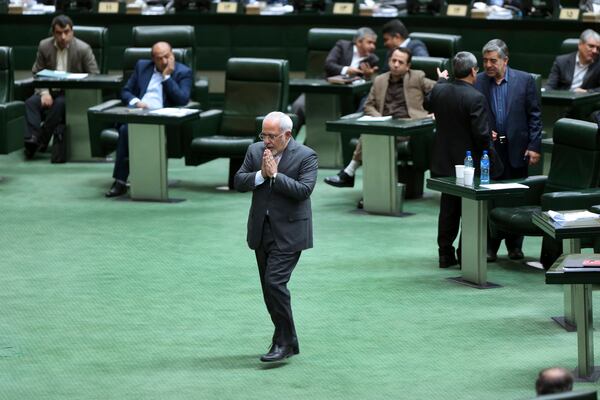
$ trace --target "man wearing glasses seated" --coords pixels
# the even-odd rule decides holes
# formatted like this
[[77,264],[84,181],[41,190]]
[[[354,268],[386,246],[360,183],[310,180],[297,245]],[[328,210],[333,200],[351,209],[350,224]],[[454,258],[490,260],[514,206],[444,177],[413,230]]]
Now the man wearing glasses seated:
[[556,57],[547,82],[545,88],[557,90],[568,90],[577,92],[600,91],[600,64],[598,61],[598,57],[600,49],[600,35],[591,29],[584,30],[579,38],[578,51]]

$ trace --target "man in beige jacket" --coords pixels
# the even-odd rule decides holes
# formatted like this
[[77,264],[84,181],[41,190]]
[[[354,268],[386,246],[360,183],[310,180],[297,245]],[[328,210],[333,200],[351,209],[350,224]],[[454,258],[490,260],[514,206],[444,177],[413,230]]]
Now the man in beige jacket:
[[[415,119],[428,117],[428,113],[423,107],[423,100],[427,94],[437,82],[427,78],[423,71],[410,69],[412,55],[409,49],[399,47],[392,52],[388,61],[390,71],[380,75],[374,80],[365,105],[364,114],[371,116],[391,116],[395,118],[406,118]],[[355,149],[352,160],[349,165],[334,176],[328,177],[324,180],[327,184],[338,187],[353,187],[355,171],[362,164],[361,151],[361,145],[360,140]],[[438,71],[438,76],[447,77],[447,71]]]

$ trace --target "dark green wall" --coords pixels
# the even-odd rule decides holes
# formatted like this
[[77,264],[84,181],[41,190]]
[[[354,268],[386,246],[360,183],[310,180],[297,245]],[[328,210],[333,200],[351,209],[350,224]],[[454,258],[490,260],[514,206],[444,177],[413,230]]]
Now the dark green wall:
[[[122,51],[131,43],[131,27],[137,25],[183,24],[195,26],[197,38],[197,64],[200,70],[223,70],[227,59],[233,56],[245,56],[283,58],[290,60],[292,71],[304,71],[307,31],[313,27],[343,27],[354,28],[367,25],[378,31],[388,19],[371,17],[307,15],[263,16],[192,14],[156,16],[86,14],[71,14],[75,24],[105,26],[109,28],[109,69],[119,71]],[[564,38],[577,37],[584,28],[595,28],[594,24],[553,20],[533,19],[502,21],[426,16],[410,16],[402,19],[410,31],[417,31],[460,34],[463,39],[463,49],[473,51],[478,57],[483,44],[493,38],[500,38],[506,41],[510,50],[510,64],[515,67],[547,76],[553,59],[559,51],[560,44]],[[31,69],[38,41],[47,35],[52,15],[20,16],[2,14],[0,18],[0,45],[15,47],[16,67],[20,70]],[[379,47],[384,55],[380,39]]]

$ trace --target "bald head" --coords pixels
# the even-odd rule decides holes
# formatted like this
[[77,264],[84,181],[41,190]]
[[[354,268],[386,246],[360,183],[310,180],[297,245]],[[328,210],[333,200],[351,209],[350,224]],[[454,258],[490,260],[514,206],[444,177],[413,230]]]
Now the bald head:
[[169,60],[173,58],[172,48],[170,44],[166,42],[158,42],[153,45],[152,50],[152,59],[158,71],[163,72],[169,63]]
[[553,367],[545,369],[540,372],[536,381],[536,391],[538,395],[559,393],[571,391],[573,386],[573,376],[570,371],[560,367]]

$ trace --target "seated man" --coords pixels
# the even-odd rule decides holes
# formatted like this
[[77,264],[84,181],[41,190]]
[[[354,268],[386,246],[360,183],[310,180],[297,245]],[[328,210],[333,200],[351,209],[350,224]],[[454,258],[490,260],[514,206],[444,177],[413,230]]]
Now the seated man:
[[[409,32],[403,23],[400,20],[396,19],[387,22],[382,28],[382,33],[384,45],[388,50],[387,59],[389,60],[391,53],[398,47],[408,48],[414,57],[429,57],[428,49],[422,41],[409,38]],[[385,64],[384,72],[388,70],[388,66]]]
[[[343,40],[337,41],[335,45],[329,53],[326,59],[324,68],[326,77],[336,76],[335,75],[361,76],[366,79],[370,79],[371,75],[378,69],[377,65],[379,61],[378,57],[374,54],[377,37],[376,33],[371,29],[367,27],[363,27],[358,29],[353,41]],[[292,112],[298,116],[299,122],[299,126],[303,125],[305,120],[305,95],[301,94],[292,104]]]
[[[365,104],[364,113],[370,116],[386,116],[390,115],[394,118],[410,118],[414,119],[427,117],[428,113],[423,107],[423,101],[427,93],[432,89],[436,82],[425,77],[425,72],[410,69],[412,55],[409,49],[402,47],[398,47],[392,52],[388,62],[389,72],[380,75],[375,79]],[[353,187],[355,171],[361,164],[361,145],[359,141],[350,164],[336,175],[323,179],[327,184],[338,187]],[[447,77],[447,71],[438,71],[439,77]]]
[[545,87],[546,89],[563,90],[569,90],[577,92],[600,91],[600,62],[598,62],[598,57],[600,49],[600,34],[590,29],[588,29],[582,32],[579,40],[578,51],[556,57]]
[[[54,18],[51,23],[52,36],[39,42],[36,59],[32,68],[33,75],[44,69],[79,73],[100,73],[91,48],[88,44],[74,37],[72,20],[63,14]],[[36,150],[46,147],[56,129],[65,123],[65,108],[64,91],[56,89],[36,89],[34,94],[25,101],[25,118],[26,122],[25,155],[28,160],[34,157]]]
[[[153,109],[168,107],[184,106],[189,102],[192,85],[193,73],[191,69],[186,66],[175,61],[170,44],[163,42],[157,42],[152,48],[152,60],[138,60],[133,73],[121,93],[122,101],[130,107]],[[121,196],[127,192],[126,182],[129,174],[128,152],[129,153],[127,124],[119,126],[119,136],[113,173],[114,183],[105,196],[110,197]]]

